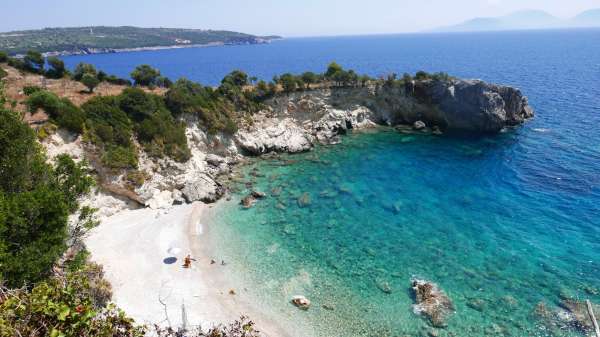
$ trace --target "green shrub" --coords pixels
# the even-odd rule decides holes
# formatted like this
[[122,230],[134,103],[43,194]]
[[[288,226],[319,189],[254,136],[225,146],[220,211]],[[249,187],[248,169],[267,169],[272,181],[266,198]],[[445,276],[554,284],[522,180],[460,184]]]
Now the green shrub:
[[87,138],[101,150],[101,158],[104,165],[111,168],[136,168],[138,162],[137,155],[137,151],[132,141],[133,131],[133,124],[125,112],[120,109],[119,104],[119,98],[112,96],[106,96],[102,97],[95,97],[87,101],[82,107],[87,117],[86,125],[88,131]]
[[138,122],[140,122],[149,117],[158,109],[160,104],[162,104],[161,100],[158,96],[147,94],[140,88],[127,88],[118,96],[119,106],[129,117]]
[[164,108],[161,108],[148,118],[143,121],[139,126],[138,131],[138,137],[140,141],[145,147],[149,154],[156,157],[162,157],[166,155],[180,162],[185,162],[191,157],[191,153],[188,147],[184,124],[176,122],[170,112]]
[[6,77],[9,74],[2,68],[0,68],[0,80]]
[[106,337],[142,337],[145,333],[145,328],[135,325],[134,321],[113,305],[107,303],[110,296],[110,286],[101,278],[102,272],[101,268],[96,265],[89,265],[82,270],[69,273],[64,277],[56,277],[37,284],[30,290],[13,290],[3,289],[4,296],[0,300],[0,337],[20,336],[39,337],[68,337],[83,336]]
[[102,163],[108,167],[118,169],[122,169],[137,168],[138,164],[138,160],[137,153],[134,146],[132,145],[128,147],[120,146],[109,146],[107,150],[106,148],[102,157]]
[[29,96],[35,93],[43,90],[41,87],[37,86],[33,85],[35,86],[27,86],[23,87],[23,93],[27,96]]
[[26,102],[30,112],[34,113],[40,108],[44,110],[57,125],[73,132],[82,133],[86,118],[85,113],[66,98],[60,98],[53,93],[43,90],[38,90],[31,88],[30,91],[31,92]]
[[0,63],[5,63],[7,62],[9,58],[7,53],[2,51],[0,51]]

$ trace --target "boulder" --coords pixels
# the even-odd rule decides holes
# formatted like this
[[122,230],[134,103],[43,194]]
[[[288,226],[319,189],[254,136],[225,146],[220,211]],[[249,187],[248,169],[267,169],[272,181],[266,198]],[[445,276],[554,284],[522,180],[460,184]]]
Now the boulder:
[[446,320],[454,311],[454,305],[448,296],[434,283],[425,280],[413,279],[412,282],[412,288],[415,298],[415,304],[412,306],[415,313],[427,318],[431,325],[435,327],[444,327],[447,325]]
[[310,299],[309,301],[306,297],[299,295],[292,297],[291,303],[293,304],[300,309],[304,310],[308,310],[311,304]]
[[195,201],[199,201],[211,203],[216,201],[224,194],[224,190],[222,186],[215,182],[212,178],[205,174],[201,174],[192,181],[186,183],[184,187],[181,191],[184,197],[189,204]]
[[222,164],[226,162],[225,158],[222,157],[214,154],[208,154],[205,159],[207,163],[213,166],[218,167]]

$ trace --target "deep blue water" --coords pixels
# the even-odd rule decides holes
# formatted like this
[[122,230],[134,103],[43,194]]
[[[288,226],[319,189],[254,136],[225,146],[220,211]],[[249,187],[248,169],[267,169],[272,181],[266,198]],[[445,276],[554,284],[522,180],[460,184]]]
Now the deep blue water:
[[[457,309],[440,336],[580,336],[579,332],[567,329],[549,329],[533,312],[540,301],[553,311],[565,296],[600,302],[600,54],[600,30],[557,31],[288,39],[265,45],[169,50],[134,53],[67,57],[69,66],[81,61],[93,63],[103,70],[124,76],[137,64],[149,63],[173,79],[182,76],[211,85],[235,68],[266,79],[283,72],[322,71],[332,59],[347,67],[376,76],[392,72],[443,71],[459,77],[478,78],[521,88],[536,111],[536,118],[522,126],[493,137],[470,139],[401,134],[391,130],[346,136],[341,145],[317,148],[310,153],[286,157],[298,162],[282,166],[280,161],[260,161],[244,169],[244,180],[267,192],[282,190],[248,210],[242,210],[235,202],[247,192],[242,189],[220,215],[221,226],[215,230],[215,249],[229,260],[243,287],[247,286],[273,314],[288,318],[287,325],[297,327],[300,317],[312,320],[314,329],[303,335],[338,336],[420,336],[430,330],[426,322],[412,313],[409,280],[414,275],[436,281],[453,299]],[[289,297],[298,293],[308,295],[315,303],[309,312],[300,312],[288,304]],[[298,197],[310,195],[311,204],[300,208]],[[261,173],[256,177],[250,174],[255,167]],[[391,294],[380,291],[389,286]],[[329,311],[323,305],[336,307]]]

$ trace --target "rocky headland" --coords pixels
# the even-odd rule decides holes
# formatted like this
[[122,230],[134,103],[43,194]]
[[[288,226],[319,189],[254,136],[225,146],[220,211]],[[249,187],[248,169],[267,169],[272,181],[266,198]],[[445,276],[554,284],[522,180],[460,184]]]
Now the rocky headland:
[[[295,153],[309,151],[317,144],[334,144],[340,142],[343,135],[350,131],[383,126],[394,127],[412,132],[428,132],[434,135],[458,133],[479,134],[497,133],[505,128],[521,124],[534,114],[526,98],[518,89],[486,83],[479,80],[443,80],[414,81],[403,86],[370,85],[362,87],[345,87],[319,88],[289,93],[279,93],[265,102],[265,108],[240,123],[238,131],[232,135],[221,133],[210,135],[199,127],[197,118],[190,116],[185,117],[187,139],[192,155],[188,161],[181,163],[168,158],[154,159],[140,151],[139,171],[144,172],[148,177],[142,185],[132,189],[125,189],[125,175],[111,175],[107,173],[102,181],[103,188],[89,202],[102,210],[102,215],[107,216],[125,208],[136,207],[167,208],[174,204],[189,203],[196,201],[214,202],[226,193],[226,181],[232,177],[233,168],[250,156],[258,156],[270,153]],[[83,149],[81,139],[59,132],[43,142],[49,153],[58,153],[60,149],[65,149],[80,157],[90,152]]]

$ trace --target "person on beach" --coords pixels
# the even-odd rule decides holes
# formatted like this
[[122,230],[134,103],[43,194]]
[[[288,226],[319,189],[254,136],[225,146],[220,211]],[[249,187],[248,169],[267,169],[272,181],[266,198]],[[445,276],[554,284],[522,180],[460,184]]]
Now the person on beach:
[[189,254],[184,258],[184,262],[183,267],[187,269],[191,268],[191,262],[196,260],[190,257],[192,256]]

